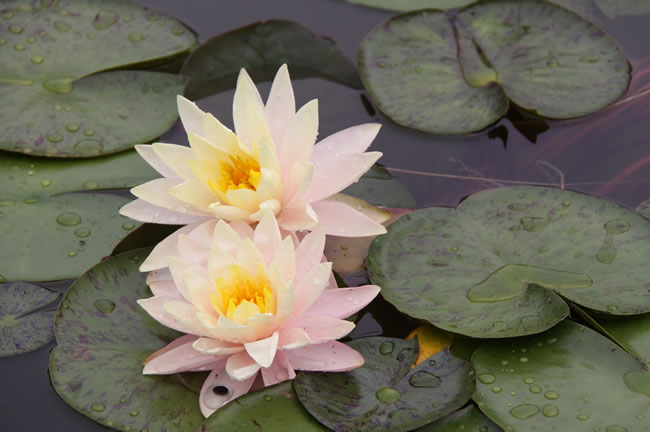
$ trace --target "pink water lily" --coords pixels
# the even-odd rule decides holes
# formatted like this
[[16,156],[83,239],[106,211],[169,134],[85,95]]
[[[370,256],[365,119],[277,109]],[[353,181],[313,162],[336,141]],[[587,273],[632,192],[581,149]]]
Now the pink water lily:
[[185,371],[211,371],[200,392],[200,408],[206,417],[225,404],[248,391],[258,375],[266,386],[294,378],[296,370],[317,371],[347,371],[361,366],[365,361],[359,352],[335,340],[348,334],[354,327],[354,323],[342,319],[357,312],[371,301],[379,292],[379,287],[372,285],[353,288],[337,288],[332,276],[331,263],[323,261],[325,234],[321,228],[308,234],[299,242],[294,233],[283,236],[273,213],[268,211],[254,229],[244,222],[210,221],[177,236],[175,249],[169,249],[168,267],[149,273],[148,282],[154,296],[137,301],[157,322],[186,334],[152,355],[146,362],[143,374],[172,374]]
[[178,97],[179,114],[188,135],[190,147],[162,143],[135,146],[141,156],[164,177],[131,189],[138,199],[122,208],[121,213],[136,220],[167,224],[192,224],[212,218],[257,223],[268,210],[275,215],[281,228],[290,231],[323,228],[327,234],[352,237],[369,236],[385,233],[385,229],[357,210],[341,202],[328,199],[359,179],[381,156],[381,152],[365,152],[379,131],[380,124],[366,124],[348,128],[330,136],[315,145],[318,129],[318,105],[316,100],[307,103],[296,112],[294,96],[287,68],[285,64],[278,71],[265,105],[253,82],[243,68],[239,75],[233,105],[234,133],[210,114],[204,112],[182,96]]

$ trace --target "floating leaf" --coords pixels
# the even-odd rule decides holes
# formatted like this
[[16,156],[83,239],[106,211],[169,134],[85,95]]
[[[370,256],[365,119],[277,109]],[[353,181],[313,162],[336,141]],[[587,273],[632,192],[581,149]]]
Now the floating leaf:
[[137,269],[151,249],[140,249],[106,259],[89,270],[71,286],[61,303],[55,323],[55,332],[58,344],[51,354],[49,372],[54,389],[71,407],[97,422],[122,431],[197,431],[204,419],[199,410],[198,395],[205,373],[178,374],[172,376],[142,375],[142,362],[151,354],[176,338],[179,334],[159,324],[136,304],[135,300],[151,296],[145,281],[145,275]]
[[26,353],[44,346],[54,338],[53,325],[55,311],[44,311],[32,312],[55,301],[59,296],[59,294],[32,284],[19,282],[0,284],[0,357]]
[[354,65],[345,56],[338,45],[331,39],[313,34],[300,24],[282,20],[270,20],[252,24],[217,36],[205,42],[190,55],[181,72],[191,80],[184,93],[189,99],[198,99],[234,87],[240,68],[245,68],[255,82],[271,81],[282,64],[288,64],[293,79],[299,78],[318,77],[346,85],[353,88],[362,88]]
[[650,432],[647,416],[650,411],[650,374],[641,368],[638,362],[610,341],[590,329],[569,321],[565,321],[543,334],[507,341],[492,341],[484,343],[471,359],[478,376],[477,391],[474,398],[485,415],[508,431],[529,431],[534,426],[538,432],[565,431]]
[[358,182],[354,183],[342,192],[345,194],[350,195],[361,199],[370,204],[390,208],[416,208],[416,203],[415,199],[401,182],[393,178],[389,171],[379,165],[374,165],[360,178]]
[[476,0],[401,0],[397,1],[393,0],[345,0],[349,3],[370,7],[395,11],[409,11],[423,9],[447,9],[460,8],[468,5],[474,2]]
[[538,333],[551,327],[568,315],[568,306],[558,294],[582,306],[609,314],[628,315],[650,311],[650,300],[646,294],[650,271],[647,265],[647,245],[650,238],[650,221],[631,211],[596,197],[559,189],[524,186],[492,189],[473,194],[456,208],[427,208],[405,215],[388,227],[388,234],[376,238],[370,248],[368,266],[371,281],[381,287],[384,298],[408,315],[427,320],[436,326],[450,331],[480,338],[509,337]]
[[441,351],[446,347],[450,347],[453,341],[453,334],[436,328],[430,325],[425,325],[417,328],[408,335],[406,339],[409,340],[417,336],[419,347],[419,353],[417,358],[414,363],[415,365],[419,365],[430,357]]
[[360,352],[366,361],[363,367],[348,372],[336,373],[299,373],[294,382],[294,389],[304,407],[320,422],[336,431],[411,430],[451,413],[465,404],[475,389],[474,373],[470,364],[455,358],[445,349],[413,369],[412,365],[418,354],[418,341],[378,337],[352,340],[348,345]]
[[650,369],[650,313],[633,317],[627,317],[623,319],[599,319],[598,322],[614,339],[618,343],[626,349],[630,353],[636,357]]
[[464,432],[500,432],[503,430],[495,424],[481,413],[473,404],[463,409],[457,411],[418,430],[418,432],[457,432],[461,430]]
[[129,233],[115,246],[110,255],[117,255],[132,250],[147,247],[153,247],[180,228],[180,225],[170,225],[147,223],[145,223],[140,226]]
[[16,154],[3,153],[0,159],[0,273],[5,280],[52,280],[75,278],[105,255],[109,254],[113,243],[139,224],[119,215],[117,210],[130,200],[124,197],[108,194],[89,192],[95,189],[128,188],[154,178],[158,175],[132,150],[120,154],[74,162],[58,160],[38,159]]
[[456,13],[428,10],[397,15],[372,30],[361,44],[358,58],[361,77],[367,90],[381,111],[398,124],[428,132],[446,134],[467,133],[480,130],[495,122],[508,111],[509,98],[520,107],[549,118],[571,118],[593,113],[609,105],[626,91],[630,78],[630,66],[616,43],[597,27],[565,9],[540,0],[485,0]]
[[323,431],[329,430],[313,418],[303,407],[298,400],[293,389],[292,381],[287,381],[280,384],[266,388],[262,390],[250,393],[239,398],[234,402],[224,406],[207,419],[202,430],[204,432],[221,432],[226,431],[249,432],[258,432],[262,430],[268,432],[283,432],[297,430],[302,432]]
[[117,68],[133,68],[163,63],[187,54],[196,43],[193,33],[176,20],[127,1],[111,0],[52,0],[30,5],[18,0],[9,0],[2,4],[3,24],[0,28],[0,98],[4,101],[0,113],[0,148],[34,155],[84,157],[120,151],[139,143],[151,141],[171,127],[177,118],[175,95],[182,92],[185,82],[183,78],[172,74],[141,71],[104,71]]

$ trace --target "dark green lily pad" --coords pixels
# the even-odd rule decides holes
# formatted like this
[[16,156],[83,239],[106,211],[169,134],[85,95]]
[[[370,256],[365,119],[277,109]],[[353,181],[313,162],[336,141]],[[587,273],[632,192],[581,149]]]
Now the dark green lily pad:
[[468,5],[474,2],[476,0],[401,0],[397,1],[393,0],[345,0],[349,3],[356,4],[368,7],[376,8],[395,11],[409,11],[423,9],[447,9],[460,8]]
[[567,316],[569,308],[560,295],[582,306],[608,314],[623,315],[641,314],[650,311],[650,300],[647,295],[650,278],[650,269],[647,265],[647,245],[650,238],[650,222],[636,213],[596,197],[559,189],[523,186],[492,189],[473,194],[456,208],[427,208],[405,215],[388,227],[388,233],[375,239],[370,247],[368,267],[371,280],[382,288],[382,295],[404,313],[426,320],[443,329],[479,338],[510,337],[538,333],[551,327]]
[[247,431],[256,432],[260,431],[273,432],[300,431],[305,432],[329,430],[310,415],[300,403],[293,389],[293,381],[288,381],[245,395],[219,409],[205,421],[202,431],[207,432],[215,432],[232,431],[243,432]]
[[599,319],[598,323],[611,335],[613,339],[627,350],[631,354],[641,361],[648,368],[650,368],[650,313],[633,317],[628,317],[621,319]]
[[362,199],[370,204],[390,208],[412,208],[416,207],[416,203],[415,199],[401,182],[397,180],[383,167],[379,165],[374,165],[358,181],[347,188],[342,193]]
[[464,432],[500,432],[503,430],[495,424],[481,413],[473,404],[463,409],[457,411],[418,430],[418,432],[457,432],[461,430]]
[[298,23],[281,20],[270,20],[252,24],[217,36],[205,42],[190,55],[180,72],[191,79],[184,92],[189,99],[197,99],[235,87],[237,77],[241,68],[245,68],[255,82],[272,81],[279,67],[287,63],[292,79],[312,77],[322,78],[354,88],[362,88],[355,68],[332,39],[314,34]]
[[72,408],[101,424],[123,431],[197,431],[204,419],[200,412],[198,400],[200,387],[206,375],[201,373],[179,374],[171,376],[142,375],[142,361],[180,335],[156,322],[136,304],[136,299],[150,297],[151,293],[145,283],[146,274],[138,272],[138,268],[151,249],[140,249],[106,259],[89,270],[72,285],[61,302],[55,323],[55,332],[58,344],[51,353],[49,372],[54,389]]
[[530,431],[533,426],[537,432],[563,431],[648,432],[650,427],[647,417],[650,410],[650,373],[644,370],[636,360],[610,341],[592,330],[569,321],[564,321],[549,331],[539,335],[507,341],[492,341],[484,343],[471,359],[478,376],[477,391],[474,398],[482,412],[507,431]]
[[155,246],[181,227],[178,225],[170,225],[162,224],[144,223],[126,235],[112,250],[111,255],[117,255],[132,250],[147,247],[153,247]]
[[175,19],[123,0],[51,0],[29,3],[19,0],[8,0],[0,8],[3,20],[0,29],[0,97],[4,102],[0,114],[0,148],[34,155],[84,157],[120,151],[139,143],[153,140],[171,127],[177,118],[175,95],[182,92],[186,80],[176,75],[143,71],[105,71],[117,68],[138,68],[161,64],[187,54],[196,43],[194,34]]
[[32,284],[19,282],[0,284],[0,357],[26,353],[44,346],[54,338],[53,325],[55,311],[44,311],[32,312],[55,301],[59,296],[59,294]]
[[425,425],[446,415],[463,406],[469,399],[475,388],[474,372],[470,364],[454,357],[445,349],[412,369],[413,364],[418,355],[418,344],[416,339],[407,340],[377,337],[352,340],[348,345],[359,351],[365,359],[365,365],[349,372],[335,373],[299,373],[294,381],[294,389],[304,407],[318,420],[335,431],[410,430]]
[[467,133],[480,130],[495,122],[508,111],[509,99],[520,107],[544,117],[563,119],[583,116],[600,110],[615,101],[627,89],[630,78],[630,66],[616,43],[597,27],[565,9],[540,0],[483,0],[458,12],[427,10],[397,15],[372,30],[361,43],[358,60],[361,77],[367,90],[381,111],[398,124],[427,132],[446,134]]
[[129,188],[154,178],[158,175],[134,150],[120,154],[74,162],[28,157],[23,155],[4,153],[0,160],[0,278],[6,280],[55,280],[77,277],[104,256],[109,254],[114,243],[139,224],[118,214],[118,209],[130,200],[124,197],[103,193],[90,193],[96,189]]

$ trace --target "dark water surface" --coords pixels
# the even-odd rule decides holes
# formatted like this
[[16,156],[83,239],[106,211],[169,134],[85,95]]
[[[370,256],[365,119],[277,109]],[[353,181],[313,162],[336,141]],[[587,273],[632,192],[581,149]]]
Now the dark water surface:
[[[370,114],[361,101],[362,92],[317,79],[294,81],[294,88],[299,105],[318,97],[320,109],[320,138],[349,126],[367,122],[380,122],[385,124],[371,149],[385,153],[380,162],[389,167],[451,175],[494,178],[490,181],[473,181],[395,173],[417,199],[418,206],[455,205],[465,196],[481,189],[506,184],[500,180],[553,183],[560,182],[559,173],[544,167],[546,162],[562,172],[567,188],[598,195],[632,208],[650,197],[650,150],[648,135],[650,128],[650,94],[581,120],[553,122],[527,118],[515,111],[495,125],[477,134],[461,137],[443,137],[426,134],[399,127],[379,113]],[[338,42],[349,57],[354,59],[359,42],[368,31],[392,13],[349,5],[340,0],[246,0],[226,1],[192,0],[139,0],[140,3],[177,17],[196,30],[201,41],[221,33],[256,21],[274,18],[295,20],[317,33],[329,36]],[[98,431],[106,429],[74,411],[56,395],[49,382],[47,363],[52,344],[31,353],[0,359],[0,431]],[[644,68],[650,66],[650,29],[648,17],[625,17],[612,21],[600,17],[596,21],[617,40],[632,63],[635,78],[626,98],[646,87],[650,82]],[[231,124],[232,90],[198,101],[202,108],[210,111],[226,124]],[[372,319],[366,316],[356,332],[357,336],[376,334],[383,329]],[[177,127],[164,136],[165,141],[181,143],[185,140],[182,130]],[[370,312],[379,320],[391,310],[390,305],[374,304]],[[404,336],[408,323],[387,331],[392,336]],[[46,285],[60,292],[66,291],[67,283]],[[259,85],[264,97],[268,92],[270,83]]]

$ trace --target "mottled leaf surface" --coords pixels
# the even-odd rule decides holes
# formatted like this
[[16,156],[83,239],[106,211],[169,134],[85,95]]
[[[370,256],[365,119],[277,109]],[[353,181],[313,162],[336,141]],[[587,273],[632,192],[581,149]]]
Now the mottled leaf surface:
[[252,24],[217,36],[208,40],[193,52],[184,65],[181,73],[191,79],[184,93],[189,99],[197,99],[235,87],[237,76],[241,68],[245,68],[255,82],[272,81],[280,65],[287,63],[292,79],[314,77],[322,78],[354,88],[362,88],[354,65],[345,56],[339,46],[332,40],[326,37],[316,35],[298,23],[281,20],[270,20]]
[[510,337],[538,333],[551,327],[568,315],[568,307],[559,294],[582,306],[609,314],[624,315],[640,314],[650,310],[650,300],[647,296],[650,272],[647,264],[650,222],[636,213],[599,198],[560,189],[527,186],[491,189],[474,194],[461,203],[457,209],[434,207],[407,214],[388,227],[388,233],[375,239],[370,248],[367,264],[371,280],[382,288],[382,296],[406,314],[429,321],[439,328],[479,338]]
[[418,341],[378,337],[351,340],[349,346],[359,351],[365,359],[365,364],[360,368],[348,372],[334,373],[299,373],[294,381],[294,389],[304,407],[319,421],[335,431],[411,430],[447,415],[465,404],[475,389],[474,371],[469,363],[455,358],[445,349],[416,367],[412,366],[418,355]]
[[0,284],[0,357],[21,354],[34,350],[43,346],[54,338],[53,325],[55,311],[35,311],[53,302],[58,298],[59,294],[32,284],[21,282]]
[[630,78],[630,68],[626,58],[613,40],[597,27],[568,10],[540,0],[484,0],[456,12],[425,10],[397,15],[373,29],[361,43],[358,58],[360,74],[366,88],[380,110],[398,124],[428,132],[443,134],[469,133],[485,128],[503,116],[509,108],[508,98],[520,107],[549,118],[573,118],[596,112],[610,104],[626,91]]
[[446,416],[422,428],[418,429],[418,432],[457,432],[460,430],[464,432],[502,432],[502,429],[490,420],[477,409],[474,405],[471,405]]
[[206,374],[194,373],[163,376],[142,374],[142,363],[151,354],[176,338],[180,334],[157,323],[136,303],[137,299],[152,296],[145,282],[146,274],[138,272],[138,268],[151,249],[140,249],[106,259],[89,270],[72,285],[61,302],[55,323],[55,332],[58,345],[51,353],[49,371],[54,390],[74,409],[101,424],[123,431],[143,430],[168,432],[197,431],[203,421],[198,402],[200,386]]
[[157,177],[157,173],[133,150],[114,155],[80,161],[69,161],[35,158],[16,154],[4,153],[0,159],[0,274],[4,280],[56,280],[77,277],[104,256],[109,254],[114,243],[139,224],[118,214],[118,209],[130,200],[111,194],[93,192],[98,189],[119,189],[131,187]]
[[485,342],[473,356],[472,362],[477,371],[478,383],[474,398],[482,412],[504,429],[515,432],[530,431],[533,426],[537,432],[568,431],[649,432],[650,428],[647,418],[650,407],[650,375],[636,360],[600,334],[573,322],[565,321],[545,333],[525,338]]
[[0,112],[0,148],[35,155],[63,157],[85,157],[120,151],[139,143],[151,141],[167,130],[177,118],[175,95],[182,92],[185,82],[183,78],[172,74],[137,71],[115,71],[93,74],[117,68],[139,68],[160,64],[186,54],[197,43],[194,34],[177,20],[124,0],[57,0],[27,3],[19,0],[9,0],[0,5],[0,55],[3,59],[0,65],[0,97],[4,102]]
[[235,431],[240,432],[257,432],[261,430],[269,432],[301,431],[301,432],[324,431],[329,430],[310,415],[300,403],[293,389],[292,381],[285,382],[245,395],[219,409],[205,421],[203,432],[211,432]]

